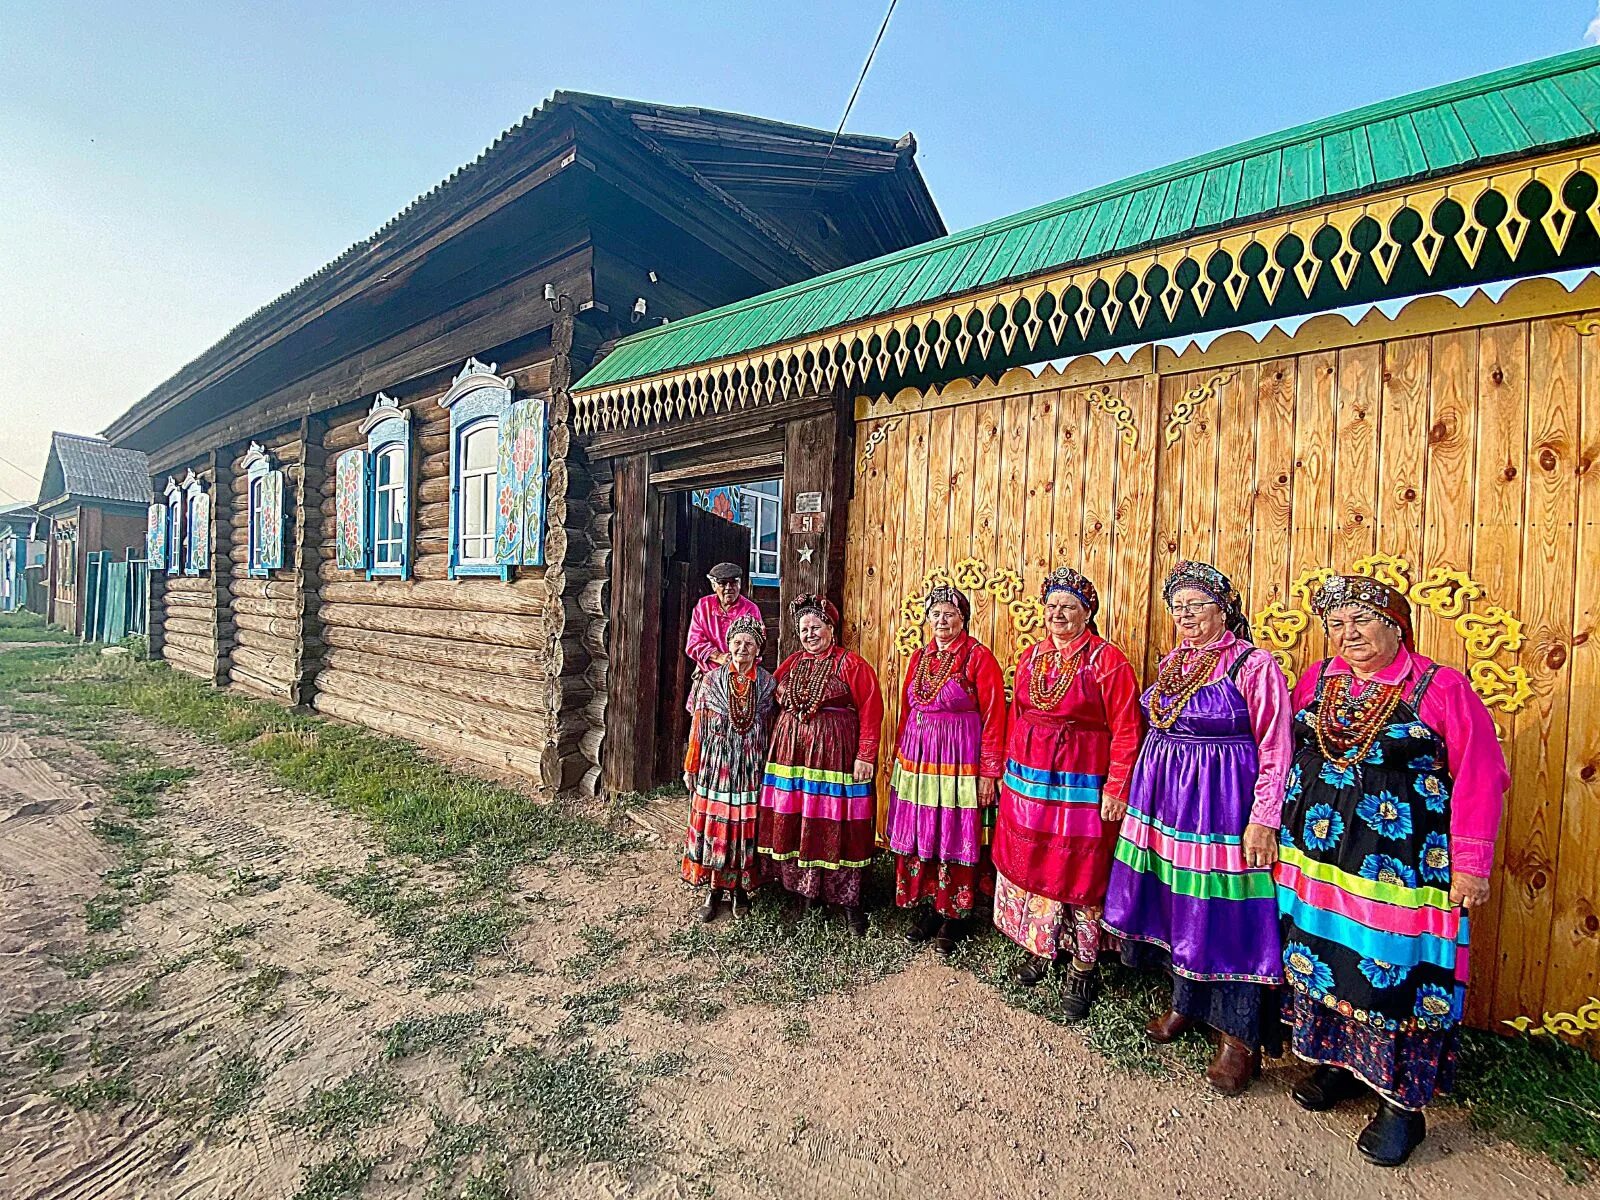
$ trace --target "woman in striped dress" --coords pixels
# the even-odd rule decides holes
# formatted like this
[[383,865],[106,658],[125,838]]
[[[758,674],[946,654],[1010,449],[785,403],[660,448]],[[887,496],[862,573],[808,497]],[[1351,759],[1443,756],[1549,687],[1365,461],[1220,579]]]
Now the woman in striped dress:
[[1138,751],[1141,728],[1137,678],[1123,653],[1100,636],[1095,619],[1100,603],[1093,583],[1065,566],[1047,577],[1042,588],[1047,638],[1024,652],[1017,666],[1005,771],[994,843],[997,876],[994,921],[1001,931],[1031,953],[1016,975],[1026,987],[1038,983],[1062,955],[1072,960],[1063,982],[1063,1013],[1070,1021],[1086,1018],[1097,991],[1102,912],[1119,824],[1126,807],[1129,778]]
[[1295,747],[1281,834],[1278,892],[1283,921],[1286,1010],[1294,1054],[1318,1066],[1291,1094],[1313,1112],[1377,1092],[1376,1114],[1357,1139],[1358,1152],[1377,1165],[1399,1166],[1425,1137],[1424,1107],[1452,1080],[1469,967],[1467,911],[1485,903],[1508,774],[1491,716],[1463,674],[1415,653],[1407,597],[1379,581],[1361,576],[1332,576],[1318,592],[1313,606],[1323,619],[1336,656],[1307,670],[1294,691]]
[[1104,918],[1107,929],[1124,939],[1124,959],[1131,965],[1157,965],[1171,972],[1173,991],[1169,1010],[1146,1025],[1147,1035],[1156,1042],[1168,1042],[1193,1025],[1207,1025],[1219,1043],[1205,1078],[1225,1095],[1244,1091],[1259,1068],[1262,1045],[1276,1029],[1271,1002],[1283,973],[1272,865],[1276,862],[1280,813],[1291,752],[1289,697],[1283,674],[1271,655],[1252,646],[1237,590],[1210,564],[1183,560],[1171,572],[1162,590],[1181,644],[1160,663],[1156,683],[1142,697],[1150,728],[1136,764],[1125,821],[1116,848]]
[[988,854],[998,776],[1002,775],[1006,702],[1003,676],[994,655],[967,632],[971,602],[952,585],[931,588],[925,606],[933,638],[914,652],[906,674],[886,826],[887,843],[895,856],[897,906],[921,909],[906,938],[915,944],[931,940],[936,952],[952,953],[979,894],[993,894],[993,874]]
[[780,664],[776,677],[779,709],[763,781],[757,825],[758,849],[783,887],[816,905],[834,904],[843,910],[848,928],[859,937],[866,933],[863,886],[876,843],[873,782],[883,709],[876,673],[862,657],[835,644],[839,615],[832,603],[816,595],[801,595],[791,602],[790,611],[802,649]]
[[727,893],[732,893],[736,910],[760,882],[760,861],[756,852],[757,808],[774,705],[775,681],[759,664],[766,631],[760,619],[740,617],[728,627],[728,659],[710,670],[696,689],[693,721],[684,766],[684,782],[690,793],[690,812],[682,865],[683,878],[693,887],[709,886],[701,917],[708,922],[716,919]]

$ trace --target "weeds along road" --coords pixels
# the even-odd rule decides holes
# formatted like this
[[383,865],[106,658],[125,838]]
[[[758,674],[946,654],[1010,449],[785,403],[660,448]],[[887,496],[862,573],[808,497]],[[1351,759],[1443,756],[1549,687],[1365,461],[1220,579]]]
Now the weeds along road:
[[904,944],[898,915],[875,913],[869,938],[852,940],[829,918],[794,915],[769,897],[737,922],[700,926],[676,873],[681,800],[664,797],[612,810],[544,809],[518,793],[403,754],[369,735],[221,697],[159,669],[14,643],[0,652],[0,1190],[6,1197],[704,1197],[907,1198],[1104,1196],[1513,1197],[1590,1196],[1551,1162],[1476,1132],[1465,1110],[1441,1109],[1418,1160],[1398,1173],[1368,1169],[1350,1145],[1365,1110],[1310,1116],[1287,1100],[1294,1067],[1275,1069],[1243,1100],[1216,1098],[1197,1081],[1200,1042],[1155,1052],[1137,1034],[1157,1000],[1153,983],[1120,975],[1087,1029],[1057,1024],[1053,992],[999,986],[1012,958],[998,938],[973,939],[950,965]]

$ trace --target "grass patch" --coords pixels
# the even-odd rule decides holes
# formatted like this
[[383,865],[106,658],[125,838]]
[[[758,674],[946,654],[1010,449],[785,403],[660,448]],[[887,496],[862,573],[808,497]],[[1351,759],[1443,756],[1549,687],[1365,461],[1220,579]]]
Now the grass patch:
[[785,1019],[780,1029],[780,1038],[786,1045],[797,1046],[804,1044],[809,1040],[812,1034],[812,1028],[808,1019],[798,1015],[793,1015]]
[[293,1200],[357,1200],[376,1164],[374,1159],[361,1155],[352,1149],[345,1149],[322,1163],[308,1165],[303,1168],[301,1185]]
[[588,923],[579,930],[579,938],[585,949],[563,961],[561,970],[568,978],[576,980],[589,978],[616,959],[628,942],[616,928],[608,924]]
[[107,1106],[131,1102],[136,1094],[126,1069],[109,1076],[93,1076],[66,1086],[51,1089],[51,1095],[77,1111],[97,1111]]
[[614,1025],[621,1019],[623,1004],[637,997],[643,989],[642,985],[627,980],[603,985],[587,991],[565,996],[561,1002],[566,1015],[557,1035],[570,1038],[579,1036],[586,1028]]
[[645,1005],[651,1010],[683,1023],[703,1023],[714,1019],[727,1010],[726,1000],[719,994],[715,984],[705,982],[689,974],[679,973],[651,986],[651,995]]
[[1563,1168],[1572,1182],[1587,1181],[1600,1169],[1600,1062],[1581,1050],[1551,1038],[1507,1038],[1474,1030],[1464,1030],[1457,1080],[1450,1100],[1469,1109],[1475,1125],[1528,1149],[1543,1153]]
[[266,1073],[264,1066],[253,1054],[245,1051],[234,1051],[224,1055],[218,1066],[215,1086],[212,1094],[208,1124],[213,1128],[223,1125],[250,1110],[262,1094]]
[[898,917],[872,913],[866,938],[853,937],[836,917],[819,910],[808,910],[797,918],[790,916],[785,900],[769,892],[758,894],[748,914],[720,926],[692,923],[675,932],[666,941],[667,950],[681,958],[708,961],[716,965],[713,982],[718,993],[738,1001],[792,1008],[821,995],[858,988],[904,969],[916,952],[899,934]]
[[247,1016],[258,1013],[274,1016],[283,1009],[283,1000],[275,994],[289,973],[285,968],[272,963],[256,969],[239,987],[236,992],[240,1013]]
[[540,1154],[554,1166],[600,1162],[625,1163],[639,1160],[652,1143],[635,1122],[640,1083],[620,1050],[598,1053],[589,1041],[554,1051],[538,1044],[513,1047],[477,1080],[467,1080],[480,1102],[495,1112],[509,1127],[528,1136]]
[[94,1001],[85,998],[66,1005],[42,1007],[15,1019],[13,1026],[14,1033],[20,1037],[30,1037],[59,1032],[67,1027],[78,1018],[94,1010]]
[[[417,1160],[404,1173],[404,1181],[414,1181],[426,1175],[431,1179],[424,1195],[430,1200],[446,1197],[465,1164],[501,1144],[503,1140],[498,1130],[483,1122],[463,1124],[454,1122],[436,1109],[432,1114],[434,1127]],[[457,1195],[466,1196],[468,1190],[464,1187]]]
[[28,611],[17,611],[0,614],[0,642],[43,642],[74,643],[78,640],[69,631],[48,625],[42,616]]
[[300,1129],[319,1139],[337,1136],[348,1139],[358,1131],[378,1124],[404,1101],[404,1093],[398,1082],[383,1068],[371,1067],[347,1077],[331,1088],[314,1088],[299,1107],[279,1114],[278,1121],[283,1127]]
[[384,1044],[380,1055],[384,1061],[396,1061],[433,1051],[452,1053],[464,1050],[483,1037],[490,1022],[499,1019],[499,1010],[481,1009],[476,1011],[440,1014],[428,1017],[405,1017],[390,1026],[380,1035]]
[[81,980],[86,979],[105,968],[131,961],[138,957],[139,951],[130,947],[90,947],[82,951],[58,960],[68,977]]

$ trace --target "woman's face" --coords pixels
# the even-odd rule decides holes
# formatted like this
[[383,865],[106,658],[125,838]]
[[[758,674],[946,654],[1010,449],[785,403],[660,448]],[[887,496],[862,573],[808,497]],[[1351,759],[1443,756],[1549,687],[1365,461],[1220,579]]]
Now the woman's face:
[[741,632],[730,637],[729,650],[734,665],[742,672],[747,672],[759,658],[761,646],[752,634]]
[[1335,653],[1343,657],[1357,671],[1368,674],[1382,670],[1394,661],[1401,647],[1400,631],[1363,606],[1350,605],[1331,610],[1325,617],[1326,628]]
[[928,613],[928,618],[933,630],[935,638],[942,643],[947,643],[956,639],[966,627],[960,611],[955,604],[941,601],[931,606]]
[[1222,606],[1206,592],[1198,588],[1182,587],[1175,592],[1169,605],[1178,637],[1192,645],[1206,645],[1221,635],[1226,625],[1226,617]]
[[798,626],[798,636],[803,649],[809,653],[819,654],[831,649],[834,644],[834,629],[822,616],[808,612],[801,617]]
[[1050,593],[1045,602],[1045,621],[1047,630],[1054,638],[1072,640],[1082,633],[1090,618],[1089,610],[1074,593],[1059,590]]

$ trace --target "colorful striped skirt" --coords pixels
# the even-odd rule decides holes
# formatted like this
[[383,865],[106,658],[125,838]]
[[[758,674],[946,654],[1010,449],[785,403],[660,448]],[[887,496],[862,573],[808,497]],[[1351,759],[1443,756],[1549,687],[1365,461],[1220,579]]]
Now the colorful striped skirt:
[[765,758],[765,741],[760,723],[741,733],[726,714],[708,711],[702,716],[700,765],[695,777],[681,871],[686,882],[696,886],[709,885],[715,888],[753,890],[762,880],[761,862],[757,854],[757,815]]

